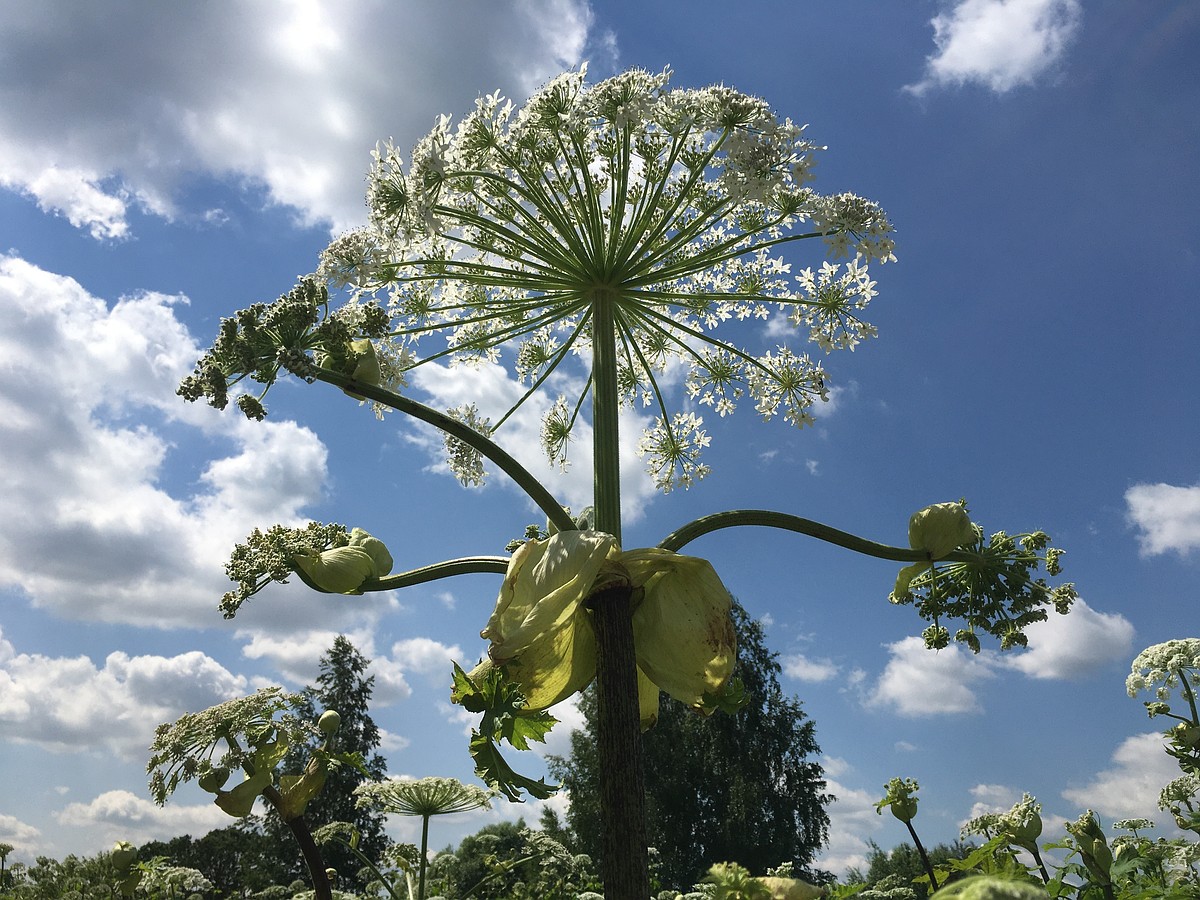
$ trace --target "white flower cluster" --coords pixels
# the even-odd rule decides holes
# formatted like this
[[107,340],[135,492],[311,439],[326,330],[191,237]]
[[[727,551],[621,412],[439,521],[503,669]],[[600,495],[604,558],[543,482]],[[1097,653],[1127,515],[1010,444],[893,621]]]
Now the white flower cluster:
[[[760,356],[714,335],[725,321],[764,320],[775,310],[824,351],[851,349],[876,331],[860,317],[876,293],[866,263],[895,259],[891,225],[878,205],[848,193],[824,198],[807,186],[818,147],[804,137],[804,128],[775,115],[763,100],[722,86],[693,90],[668,88],[669,74],[633,70],[590,86],[583,67],[552,80],[519,109],[496,94],[478,99],[475,109],[456,125],[443,115],[405,162],[391,142],[377,148],[369,181],[370,227],[335,240],[323,256],[320,273],[332,287],[387,299],[398,344],[412,349],[427,333],[441,332],[446,344],[418,355],[416,364],[444,358],[454,363],[497,362],[511,343],[516,374],[536,390],[566,361],[578,356],[590,364],[596,310],[603,304],[613,340],[621,401],[657,406],[658,424],[643,444],[651,469],[663,489],[689,484],[707,470],[694,461],[701,442],[698,417],[672,413],[657,379],[672,360],[684,364],[688,396],[726,416],[747,393],[764,419],[780,414],[795,426],[809,424],[813,401],[826,398],[821,367],[784,346]],[[828,262],[795,275],[777,251],[803,238],[824,238],[831,256],[851,256],[845,265]],[[550,459],[563,464],[566,438],[582,402],[553,406],[544,434]]]
[[[448,463],[451,472],[463,486],[481,486],[484,482],[484,472],[482,454],[459,438],[446,433],[444,440]],[[472,403],[448,410],[448,415],[485,436],[490,436],[492,430],[489,418],[479,416],[477,407]]]
[[1128,695],[1132,697],[1145,690],[1153,690],[1158,700],[1163,703],[1168,700],[1172,691],[1180,686],[1180,676],[1188,670],[1200,671],[1200,638],[1172,640],[1151,646],[1143,650],[1134,660],[1126,684]]
[[662,418],[657,419],[653,427],[644,433],[638,445],[638,455],[648,458],[647,469],[654,476],[656,484],[665,493],[678,486],[687,488],[710,473],[710,468],[699,461],[700,452],[711,443],[711,439],[702,428],[703,420],[689,411],[674,414],[669,426]]

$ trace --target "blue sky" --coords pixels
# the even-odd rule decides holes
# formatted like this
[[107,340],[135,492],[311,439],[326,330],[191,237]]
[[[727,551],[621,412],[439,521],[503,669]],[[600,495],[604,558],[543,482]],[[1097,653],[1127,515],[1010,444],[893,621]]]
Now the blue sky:
[[[333,236],[364,221],[364,177],[378,139],[410,147],[442,112],[458,116],[493,89],[519,102],[548,78],[587,59],[593,79],[633,66],[673,69],[676,86],[725,83],[762,97],[824,145],[814,187],[826,194],[849,190],[880,202],[897,228],[897,263],[873,269],[879,292],[869,315],[880,336],[826,362],[834,392],[810,430],[759,422],[750,410],[709,422],[711,475],[689,491],[656,496],[631,448],[625,467],[625,546],[647,546],[699,515],[737,507],[783,509],[885,542],[904,544],[908,516],[924,504],[965,497],[985,530],[1049,531],[1083,600],[1071,615],[1034,628],[1026,651],[924,652],[913,612],[886,603],[896,567],[784,533],[727,530],[691,544],[766,628],[785,680],[815,722],[835,805],[826,868],[861,863],[868,839],[889,847],[906,836],[872,808],[889,777],[916,777],[922,785],[918,828],[927,843],[953,839],[965,818],[1035,793],[1049,828],[1091,806],[1106,820],[1154,813],[1158,789],[1176,774],[1124,676],[1141,647],[1194,633],[1200,542],[1198,239],[1189,224],[1199,206],[1200,9],[1192,4],[1018,0],[860,4],[757,2],[731,16],[695,3],[461,2],[451,5],[407,3],[7,4],[0,13],[0,649],[0,835],[23,860],[208,830],[229,823],[197,788],[156,809],[144,786],[145,750],[158,723],[267,684],[304,685],[339,631],[374,660],[375,706],[391,774],[471,776],[463,716],[447,703],[449,660],[474,661],[498,580],[477,575],[368,599],[315,597],[299,585],[264,591],[231,623],[217,613],[229,548],[253,527],[312,519],[362,526],[386,540],[403,568],[463,555],[495,554],[539,517],[499,479],[467,491],[445,472],[431,437],[394,416],[382,423],[334,390],[292,383],[276,388],[265,424],[182,403],[173,392],[229,312],[286,291]],[[497,403],[513,386],[502,371],[422,378],[417,393],[440,405]],[[440,822],[432,841],[445,844],[497,817],[538,816],[536,803]],[[535,420],[517,419],[499,438],[540,473]],[[587,465],[546,479],[572,506],[586,505]],[[549,750],[562,753],[574,711],[565,709]],[[788,251],[797,267],[820,264],[820,247]],[[539,772],[537,754],[517,764]]]

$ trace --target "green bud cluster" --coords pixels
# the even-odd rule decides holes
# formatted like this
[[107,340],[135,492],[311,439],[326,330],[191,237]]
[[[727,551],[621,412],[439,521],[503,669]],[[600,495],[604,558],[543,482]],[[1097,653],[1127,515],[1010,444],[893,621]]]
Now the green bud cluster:
[[920,788],[915,779],[908,779],[892,778],[885,787],[885,797],[875,804],[877,813],[881,815],[884,807],[888,807],[895,818],[904,823],[910,823],[917,813],[918,799],[915,795]]
[[257,396],[246,394],[237,399],[238,408],[250,419],[261,419],[267,414],[261,400],[283,370],[310,381],[315,377],[318,366],[313,354],[351,366],[338,370],[366,383],[379,384],[378,363],[369,339],[387,336],[391,318],[378,303],[350,304],[331,312],[327,287],[313,276],[304,276],[291,291],[269,304],[257,303],[222,320],[217,338],[176,392],[191,403],[202,398],[215,408],[223,409],[228,405],[230,388],[246,379],[263,386]]
[[[998,531],[985,540],[982,528],[971,522],[963,502],[932,505],[913,515],[908,532],[913,549],[926,551],[930,559],[902,568],[889,600],[898,605],[914,605],[922,618],[931,623],[923,632],[924,644],[932,650],[948,647],[951,635],[942,619],[957,619],[965,624],[952,637],[976,653],[981,651],[980,633],[999,639],[1001,651],[1028,645],[1025,630],[1029,625],[1047,619],[1049,607],[1064,615],[1078,597],[1073,584],[1049,585],[1044,578],[1034,576],[1043,565],[1048,576],[1059,575],[1062,550],[1049,546],[1049,536],[1040,531],[1016,535]],[[950,557],[938,565],[938,558]]]
[[1065,828],[1075,840],[1075,847],[1092,879],[1101,885],[1111,884],[1111,870],[1114,858],[1105,836],[1093,811],[1089,809],[1074,822],[1067,822]]
[[244,543],[236,545],[226,566],[226,573],[231,580],[237,583],[237,588],[225,594],[221,599],[220,608],[225,618],[233,618],[244,602],[272,582],[284,583],[297,570],[295,561],[298,557],[319,554],[328,549],[350,545],[351,534],[344,526],[336,523],[324,524],[313,522],[301,528],[291,528],[277,524],[266,530],[254,529]]

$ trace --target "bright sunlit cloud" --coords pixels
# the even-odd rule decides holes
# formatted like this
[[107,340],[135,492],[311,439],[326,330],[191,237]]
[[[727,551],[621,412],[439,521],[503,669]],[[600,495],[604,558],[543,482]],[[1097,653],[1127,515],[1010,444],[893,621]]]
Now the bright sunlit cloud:
[[[162,627],[212,624],[216,600],[230,586],[221,569],[231,547],[254,527],[271,522],[299,523],[301,508],[319,499],[326,476],[326,449],[316,435],[290,421],[256,423],[179,401],[173,389],[199,355],[198,347],[174,313],[180,298],[148,293],[121,299],[110,307],[74,281],[11,256],[0,259],[0,303],[8,312],[0,340],[4,377],[0,384],[0,436],[6,453],[0,474],[0,586],[20,589],[35,603],[74,618]],[[181,436],[194,443],[212,439],[216,453],[185,489],[170,490],[161,482],[175,443]],[[304,605],[297,605],[297,616],[276,624],[290,630],[304,623]]]
[[250,692],[247,678],[233,673],[198,650],[170,657],[148,655],[134,656],[115,650],[99,665],[87,657],[55,657],[17,652],[7,641],[0,641],[5,651],[0,658],[0,729],[11,739],[64,753],[82,748],[106,751],[128,760],[143,761],[157,725],[189,711],[199,710]]
[[982,712],[982,707],[971,686],[994,675],[984,660],[954,645],[939,651],[928,650],[920,637],[907,637],[888,646],[890,659],[867,701],[867,706],[890,709],[903,716],[916,717]]
[[1189,486],[1179,486],[1162,483],[1133,485],[1124,493],[1129,520],[1139,530],[1138,541],[1143,556],[1157,556],[1172,551],[1184,556],[1200,548],[1200,484]]
[[871,851],[871,841],[882,828],[885,820],[877,813],[875,804],[879,797],[867,791],[843,785],[837,779],[853,774],[853,767],[844,759],[826,756],[821,759],[827,783],[826,792],[837,799],[826,808],[830,819],[829,841],[816,860],[819,867],[840,876],[850,867],[865,871]]
[[85,829],[108,847],[118,839],[138,844],[153,840],[168,840],[182,834],[201,834],[230,825],[233,820],[211,802],[197,805],[176,802],[160,807],[148,799],[124,790],[112,790],[100,794],[86,803],[70,803],[54,816],[61,824],[73,828]]
[[[363,178],[374,143],[393,135],[407,143],[426,131],[438,113],[466,111],[479,92],[497,90],[523,96],[566,67],[578,64],[592,38],[595,52],[608,58],[616,51],[611,41],[593,33],[590,5],[579,0],[477,5],[449,13],[439,6],[413,2],[318,4],[265,5],[238,0],[218,6],[118,5],[4,4],[0,16],[6,52],[0,57],[0,80],[11,87],[0,110],[0,186],[24,193],[98,239],[125,239],[134,208],[170,218],[189,215],[177,202],[182,185],[195,176],[230,177],[260,186],[271,202],[293,207],[304,223],[327,222],[337,231],[363,221]],[[389,132],[381,133],[379,110],[387,110]]]
[[1083,11],[1079,0],[961,0],[953,8],[931,19],[937,51],[927,58],[925,78],[905,88],[912,93],[921,95],[936,87],[956,86],[971,83],[982,84],[998,94],[1031,83],[1058,64],[1080,23]]
[[1026,632],[1029,641],[1027,649],[1016,653],[1001,654],[996,658],[998,662],[1038,679],[1070,679],[1084,677],[1100,668],[1118,663],[1124,665],[1133,657],[1134,626],[1123,615],[1100,613],[1079,599],[1065,616],[1051,612],[1047,620],[1030,626]]

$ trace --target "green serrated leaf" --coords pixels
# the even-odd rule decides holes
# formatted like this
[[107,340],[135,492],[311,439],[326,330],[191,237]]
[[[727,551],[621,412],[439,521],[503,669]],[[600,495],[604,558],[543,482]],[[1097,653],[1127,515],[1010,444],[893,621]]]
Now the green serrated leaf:
[[487,700],[480,688],[457,663],[453,663],[453,679],[451,695],[451,703],[463,706],[468,712],[483,712],[487,707]]
[[536,781],[516,773],[502,757],[496,744],[503,739],[518,750],[528,750],[530,741],[544,742],[545,736],[558,721],[546,711],[535,712],[524,709],[525,697],[518,684],[507,679],[502,667],[491,668],[482,678],[473,679],[455,663],[451,700],[471,712],[483,713],[479,728],[471,733],[470,752],[476,766],[476,774],[485,782],[515,802],[521,802],[521,790],[538,799],[546,799],[559,788],[540,779]]
[[534,780],[515,772],[504,759],[493,741],[473,730],[470,745],[470,753],[475,763],[475,774],[488,785],[504,794],[512,802],[524,802],[521,794],[522,790],[535,799],[546,799],[558,791],[559,785],[549,785],[542,779]]

